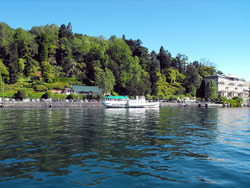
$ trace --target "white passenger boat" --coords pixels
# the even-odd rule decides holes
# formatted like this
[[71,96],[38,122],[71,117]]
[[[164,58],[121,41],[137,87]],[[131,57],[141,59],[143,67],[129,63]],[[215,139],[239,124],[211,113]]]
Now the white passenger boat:
[[112,108],[125,108],[128,100],[130,99],[126,96],[106,96],[104,97],[102,102],[105,107]]
[[144,96],[137,96],[136,99],[130,99],[126,96],[105,96],[102,102],[105,107],[110,108],[141,108],[150,107],[152,108],[159,107],[159,102],[150,102],[146,100]]

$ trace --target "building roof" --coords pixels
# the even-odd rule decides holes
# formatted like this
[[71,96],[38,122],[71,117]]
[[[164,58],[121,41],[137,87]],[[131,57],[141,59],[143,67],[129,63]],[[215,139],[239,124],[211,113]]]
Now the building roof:
[[102,93],[102,91],[99,87],[95,86],[72,86],[72,90],[73,88],[74,92],[79,93],[91,93],[98,94]]
[[129,99],[128,96],[106,96],[103,98],[108,99],[106,98],[111,99]]
[[225,79],[230,78],[232,78],[238,80],[245,81],[245,79],[241,78],[239,78],[235,76],[228,74],[230,75],[226,75],[222,74],[223,75],[218,74],[215,74],[211,75],[205,76],[205,78],[218,77],[227,78]]

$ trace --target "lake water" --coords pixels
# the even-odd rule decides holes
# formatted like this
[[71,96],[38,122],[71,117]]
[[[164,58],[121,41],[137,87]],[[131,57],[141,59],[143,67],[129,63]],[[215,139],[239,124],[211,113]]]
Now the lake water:
[[70,109],[0,109],[0,188],[22,187],[26,188],[34,187],[175,187],[250,187],[250,108],[171,108],[149,109],[106,109],[102,108]]

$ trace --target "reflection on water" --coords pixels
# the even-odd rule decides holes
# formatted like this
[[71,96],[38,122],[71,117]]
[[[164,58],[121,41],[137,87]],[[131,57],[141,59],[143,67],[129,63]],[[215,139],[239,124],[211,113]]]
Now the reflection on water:
[[[227,108],[220,110],[218,113],[218,118],[220,122],[218,128],[218,130],[220,133],[217,139],[219,143],[220,142],[233,146],[240,147],[243,149],[249,149],[249,143],[250,145],[249,139],[249,135],[250,129],[249,124],[250,126],[250,113],[248,110],[228,109]],[[221,133],[223,133],[225,134],[221,134]]]
[[178,187],[182,186],[191,187],[198,187],[208,185],[226,187],[241,187],[250,183],[249,158],[250,152],[249,141],[250,131],[249,108],[238,109],[214,108],[209,109],[197,108],[124,109],[105,109],[101,108],[67,109],[24,109],[20,110],[6,109],[0,111],[0,187],[7,187],[55,187],[79,187],[84,186],[105,187],[159,187],[163,186]]

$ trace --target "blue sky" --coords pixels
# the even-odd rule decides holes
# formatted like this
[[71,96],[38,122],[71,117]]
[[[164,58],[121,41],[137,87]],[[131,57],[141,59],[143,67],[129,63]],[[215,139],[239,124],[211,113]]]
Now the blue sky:
[[198,60],[205,58],[216,64],[216,68],[222,71],[226,74],[232,74],[250,81],[250,0],[39,0],[0,0],[0,22],[5,22],[13,28],[21,27],[28,30],[33,26],[37,26],[56,23],[58,26],[71,22],[73,27],[73,32],[96,36],[102,35],[107,39],[113,35],[120,37],[124,34],[126,38],[139,39],[142,41],[144,46],[148,47],[150,51],[154,50],[158,53],[161,46],[170,51],[173,57],[178,53],[182,53],[188,56],[190,61]]

